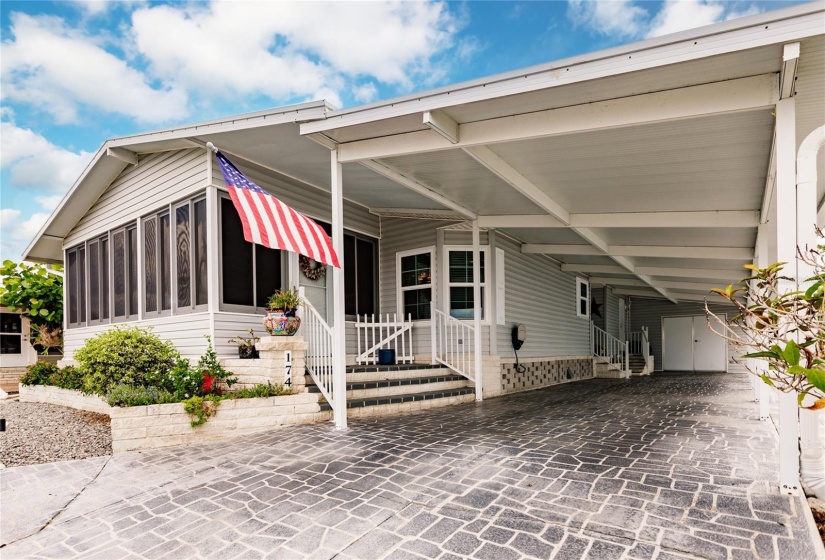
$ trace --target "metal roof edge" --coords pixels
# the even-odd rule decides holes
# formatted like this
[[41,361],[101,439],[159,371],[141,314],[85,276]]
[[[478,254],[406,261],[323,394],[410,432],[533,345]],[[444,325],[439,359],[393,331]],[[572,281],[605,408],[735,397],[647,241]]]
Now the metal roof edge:
[[[695,40],[740,30],[763,24],[787,20],[818,13],[825,13],[825,6],[819,2],[813,2],[726,21],[641,41],[540,64],[516,70],[484,77],[372,103],[333,111],[323,120],[317,121],[306,127],[302,126],[301,134],[310,134],[341,127],[348,124],[334,125],[330,120],[356,114],[407,103],[412,101],[419,102],[424,99],[476,88],[548,72],[561,68],[593,63],[618,56],[631,54],[673,45],[677,46],[689,40]],[[406,113],[399,111],[398,116]],[[765,44],[772,44],[767,39]],[[380,118],[387,118],[386,114]]]

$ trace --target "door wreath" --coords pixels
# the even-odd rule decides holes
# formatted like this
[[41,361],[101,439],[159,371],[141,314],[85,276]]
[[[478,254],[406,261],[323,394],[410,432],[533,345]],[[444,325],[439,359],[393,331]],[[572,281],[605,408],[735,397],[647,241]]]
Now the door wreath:
[[299,267],[304,276],[311,280],[318,280],[325,277],[326,271],[326,267],[321,263],[302,255],[299,260]]

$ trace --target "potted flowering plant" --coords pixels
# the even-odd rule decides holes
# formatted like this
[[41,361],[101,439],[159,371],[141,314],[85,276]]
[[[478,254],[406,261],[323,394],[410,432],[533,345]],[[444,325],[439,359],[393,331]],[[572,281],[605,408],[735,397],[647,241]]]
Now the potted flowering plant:
[[228,343],[233,343],[237,345],[240,359],[254,359],[259,357],[258,351],[256,350],[255,345],[261,338],[254,335],[254,330],[250,328],[248,331],[249,337],[247,337],[240,335],[228,340]]
[[263,322],[268,334],[276,336],[290,336],[296,333],[300,325],[300,318],[295,316],[298,306],[303,302],[297,288],[289,289],[276,291],[269,299],[268,304],[268,312]]

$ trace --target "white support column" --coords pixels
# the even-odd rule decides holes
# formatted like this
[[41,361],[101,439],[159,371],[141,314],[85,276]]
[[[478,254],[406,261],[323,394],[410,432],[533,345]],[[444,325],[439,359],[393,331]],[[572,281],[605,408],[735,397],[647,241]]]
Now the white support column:
[[490,303],[490,309],[488,310],[489,336],[489,346],[491,355],[498,355],[497,338],[497,327],[498,323],[497,318],[498,309],[501,302],[498,301],[497,292],[499,288],[498,283],[499,279],[497,275],[498,267],[498,258],[496,246],[496,233],[495,229],[489,229],[487,233],[488,241],[488,247],[489,263],[487,263],[487,279],[488,299]]
[[[482,356],[481,317],[482,309],[481,300],[480,277],[480,237],[478,221],[473,219],[472,226],[473,268],[474,325],[474,341],[475,385],[475,396],[477,401],[481,401],[483,397],[482,390]],[[489,263],[487,263],[486,277],[488,278],[492,275],[489,267]]]
[[[808,248],[814,248],[818,245],[815,230],[817,207],[817,196],[816,192],[817,180],[817,155],[825,142],[825,125],[812,132],[802,143],[800,147],[797,162],[796,201],[796,245],[804,252]],[[825,449],[823,443],[821,425],[822,411],[800,410],[801,441],[800,476],[807,490],[811,491],[820,499],[825,498]],[[813,266],[796,259],[796,289],[804,291],[809,283],[805,281],[814,274]],[[809,398],[804,404],[809,405],[813,399]]]
[[[769,265],[769,259],[767,229],[767,224],[761,224],[758,229],[756,251],[756,265],[760,267],[764,267]],[[770,402],[772,389],[765,383],[757,379],[758,386],[759,416],[761,420],[769,420],[770,416]],[[767,361],[756,359],[758,370],[764,373],[767,369]]]
[[344,252],[343,235],[343,199],[342,192],[343,188],[342,167],[338,160],[337,150],[331,150],[331,182],[332,236],[333,248],[341,261],[342,267],[338,268],[331,267],[332,273],[332,293],[333,305],[332,322],[333,338],[332,342],[334,421],[336,429],[342,430],[347,428],[346,385],[345,304],[343,261]]
[[[776,107],[776,179],[777,201],[777,260],[787,262],[791,265],[785,271],[791,275],[795,272],[793,264],[796,260],[796,149],[795,126],[795,99],[791,97],[777,101]],[[780,393],[779,398],[779,451],[780,467],[779,474],[780,490],[784,492],[797,492],[800,487],[799,480],[799,412],[795,393]],[[794,290],[794,282],[782,281],[779,286],[781,292]]]

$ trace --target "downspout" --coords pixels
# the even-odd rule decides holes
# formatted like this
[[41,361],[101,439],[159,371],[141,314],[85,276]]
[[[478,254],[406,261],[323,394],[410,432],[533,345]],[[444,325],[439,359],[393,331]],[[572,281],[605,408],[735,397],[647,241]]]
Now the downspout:
[[[804,487],[809,493],[813,493],[818,499],[825,500],[825,450],[822,437],[825,415],[820,411],[800,409],[800,478]],[[825,143],[825,126],[821,126],[809,134],[801,144],[797,155],[797,206],[799,201],[812,200],[816,201],[817,177],[817,157],[820,150]],[[800,285],[809,274],[797,272],[797,281]],[[798,228],[811,227],[810,223],[798,223]],[[798,222],[807,222],[798,218]],[[814,214],[816,206],[814,202]]]

